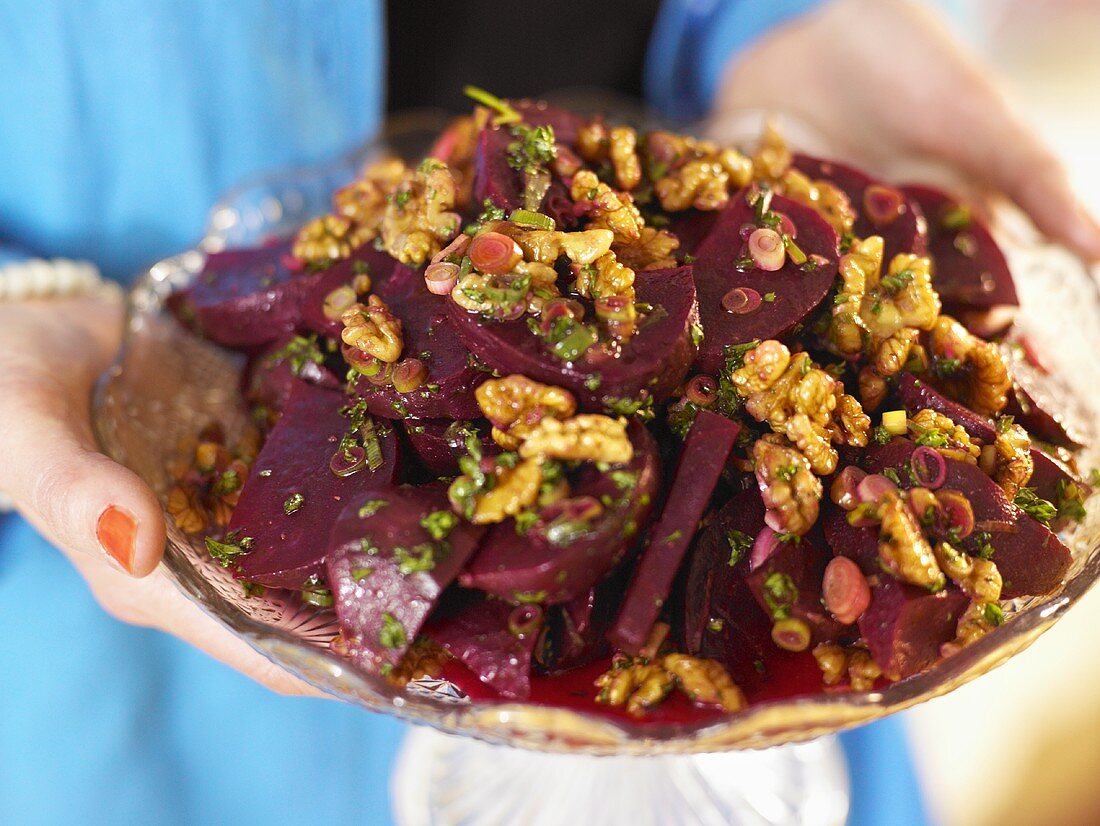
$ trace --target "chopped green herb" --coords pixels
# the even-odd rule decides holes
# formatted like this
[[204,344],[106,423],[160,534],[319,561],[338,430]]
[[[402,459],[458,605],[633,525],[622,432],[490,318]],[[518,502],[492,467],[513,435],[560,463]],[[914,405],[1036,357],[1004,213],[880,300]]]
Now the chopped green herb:
[[234,533],[230,533],[220,542],[206,536],[204,540],[207,551],[212,558],[224,567],[227,567],[234,562],[235,558],[247,552],[253,544],[253,539],[249,537],[244,537],[238,540]]
[[775,571],[764,580],[764,600],[774,620],[790,618],[792,607],[798,599],[799,592],[792,579],[789,575]]
[[407,636],[404,626],[389,612],[384,612],[382,616],[382,628],[380,629],[378,642],[385,648],[390,649],[399,649],[404,647],[407,643]]
[[598,390],[602,383],[602,375],[599,373],[592,373],[587,376],[584,382],[585,388],[592,392]]
[[292,373],[296,376],[300,375],[307,364],[321,365],[325,358],[318,345],[316,335],[311,335],[307,337],[295,336],[285,345],[268,357],[269,363],[273,365],[278,365],[288,361]]
[[440,510],[429,513],[420,520],[420,524],[431,537],[436,540],[444,540],[458,524],[458,518],[453,512],[446,510]]
[[643,398],[620,398],[605,396],[600,400],[607,411],[616,415],[628,417],[636,416],[642,421],[649,421],[654,417],[653,398],[647,395]]
[[555,159],[556,153],[554,129],[549,125],[535,126],[519,123],[512,127],[511,134],[518,139],[508,145],[508,163],[512,168],[529,173],[535,173]]
[[547,215],[537,212],[520,208],[512,211],[508,218],[511,222],[526,226],[530,226],[544,230],[554,230],[556,226],[554,219]]
[[677,541],[683,537],[683,533],[681,529],[677,529],[672,532],[665,537],[664,540],[665,543],[672,543]]
[[974,555],[987,560],[993,557],[995,550],[992,544],[992,537],[990,533],[985,531],[979,531],[972,534],[972,540],[974,548]]
[[796,463],[793,463],[777,468],[775,473],[778,478],[784,481],[789,481],[793,479],[798,472],[800,466]]
[[778,541],[786,543],[792,543],[796,545],[800,544],[802,540],[801,536],[792,532],[784,532],[776,535]]
[[283,502],[283,510],[286,515],[290,515],[300,509],[304,503],[305,499],[304,495],[299,492],[295,492]]
[[1061,479],[1057,485],[1057,518],[1070,520],[1080,523],[1086,518],[1087,514],[1084,504],[1084,493],[1076,483]]
[[638,473],[633,471],[621,470],[611,470],[610,476],[615,485],[621,490],[627,491],[633,489],[636,485],[638,477]]
[[753,538],[743,532],[736,530],[730,530],[726,532],[726,539],[731,551],[727,564],[731,567],[735,567],[748,553],[751,549],[753,544]]
[[947,447],[950,443],[948,436],[941,430],[933,427],[925,430],[916,437],[915,444],[922,446],[929,446],[935,448],[940,448]]
[[1003,611],[999,605],[991,602],[986,604],[983,610],[984,620],[993,627],[998,627],[1004,623],[1005,619]]
[[873,433],[873,437],[876,444],[884,445],[890,442],[893,436],[884,426],[880,425],[874,428]]
[[540,603],[544,601],[548,598],[548,593],[545,589],[534,592],[513,592],[513,599],[517,602],[523,604],[529,604]]
[[351,576],[354,581],[360,582],[370,577],[373,573],[374,569],[370,567],[356,567],[351,570]]
[[563,361],[570,362],[576,361],[592,346],[597,342],[598,336],[592,327],[576,320],[567,314],[554,319],[547,332],[543,332],[539,321],[533,317],[528,320],[529,328],[544,341],[555,356]]
[[497,112],[496,123],[501,124],[515,122],[521,120],[521,114],[513,107],[505,101],[483,89],[472,85],[466,85],[463,90],[464,94],[475,101]]
[[961,368],[961,361],[956,358],[934,358],[932,366],[932,370],[934,374],[941,378],[949,378],[958,373]]
[[389,502],[382,499],[373,499],[367,501],[364,505],[360,507],[358,514],[359,518],[368,518],[378,513],[381,509],[389,506]]
[[693,322],[690,326],[690,332],[693,346],[697,348],[702,344],[705,336],[703,326],[698,322]]
[[895,273],[891,273],[882,277],[880,281],[880,287],[892,296],[901,292],[908,285],[914,280],[914,273],[908,268]]
[[1050,521],[1057,515],[1058,511],[1054,504],[1037,496],[1034,488],[1028,487],[1022,487],[1016,496],[1013,502],[1026,513],[1045,525],[1049,525]]
[[777,297],[775,292],[768,292],[764,294],[763,299],[764,303],[774,303]]
[[221,474],[211,487],[211,494],[216,497],[220,497],[228,495],[240,489],[242,483],[236,469],[230,468]]
[[329,608],[333,606],[334,600],[332,592],[327,589],[319,588],[303,590],[300,594],[302,601],[308,604],[323,608]]
[[402,575],[407,576],[413,573],[430,571],[435,568],[437,547],[434,543],[418,543],[409,549],[401,546],[393,548],[392,557]]
[[965,205],[961,204],[956,204],[944,211],[940,222],[942,227],[949,230],[958,231],[968,229],[970,225],[972,218],[971,210]]
[[1014,424],[1014,417],[1010,415],[1000,415],[995,420],[995,426],[998,433],[1003,434],[1008,433],[1012,428]]
[[725,622],[720,618],[710,618],[707,623],[707,629],[714,633],[720,633],[724,630]]

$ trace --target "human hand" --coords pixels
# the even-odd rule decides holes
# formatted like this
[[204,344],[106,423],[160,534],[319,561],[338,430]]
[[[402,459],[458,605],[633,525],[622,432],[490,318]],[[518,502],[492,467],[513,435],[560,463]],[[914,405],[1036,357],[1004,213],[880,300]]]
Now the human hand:
[[134,624],[159,628],[184,640],[277,692],[288,694],[321,694],[268,661],[185,598],[159,568],[166,537],[164,517],[156,496],[137,475],[98,452],[90,423],[90,397],[95,380],[110,364],[120,344],[122,301],[118,292],[93,297],[36,301],[0,301],[0,491],[9,494],[22,514],[66,555],[83,576],[101,606],[116,618]]
[[977,185],[1006,194],[1028,213],[1038,228],[1051,238],[1064,242],[1088,259],[1100,259],[1100,227],[1082,206],[1061,163],[1012,110],[988,69],[962,47],[927,9],[907,0],[833,0],[820,10],[772,32],[729,63],[714,107],[716,119],[735,110],[755,109],[788,113],[820,133],[844,158],[861,159],[870,166],[887,167],[899,157],[923,156],[949,164]]

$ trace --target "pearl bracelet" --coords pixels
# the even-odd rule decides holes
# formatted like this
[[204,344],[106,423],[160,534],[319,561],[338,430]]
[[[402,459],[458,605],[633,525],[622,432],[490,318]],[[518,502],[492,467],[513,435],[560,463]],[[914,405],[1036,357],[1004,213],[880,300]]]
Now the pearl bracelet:
[[0,266],[0,300],[18,300],[42,298],[74,297],[95,292],[105,283],[97,267],[89,262],[59,258],[48,260],[34,258]]

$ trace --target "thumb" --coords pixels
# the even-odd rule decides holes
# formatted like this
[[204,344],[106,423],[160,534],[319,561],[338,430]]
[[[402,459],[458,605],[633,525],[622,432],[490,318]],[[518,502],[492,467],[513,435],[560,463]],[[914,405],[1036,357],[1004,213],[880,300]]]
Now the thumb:
[[[17,508],[35,527],[62,550],[86,554],[110,561],[131,575],[144,576],[154,571],[163,554],[166,531],[163,513],[155,495],[137,475],[97,451],[90,423],[88,402],[100,359],[90,357],[73,361],[71,348],[67,365],[52,358],[46,346],[34,351],[28,347],[8,351],[0,378],[0,490],[11,496]],[[99,351],[93,336],[85,337],[86,355]]]

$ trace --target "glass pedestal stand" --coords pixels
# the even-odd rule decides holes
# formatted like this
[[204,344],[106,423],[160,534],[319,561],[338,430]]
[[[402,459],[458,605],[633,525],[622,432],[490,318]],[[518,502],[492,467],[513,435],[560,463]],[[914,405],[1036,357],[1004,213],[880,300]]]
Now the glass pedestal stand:
[[840,826],[846,821],[849,801],[846,763],[836,737],[760,751],[742,751],[686,756],[620,757],[550,754],[492,745],[419,727],[411,730],[403,746],[392,782],[396,822],[401,826],[705,826]]

